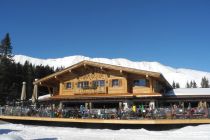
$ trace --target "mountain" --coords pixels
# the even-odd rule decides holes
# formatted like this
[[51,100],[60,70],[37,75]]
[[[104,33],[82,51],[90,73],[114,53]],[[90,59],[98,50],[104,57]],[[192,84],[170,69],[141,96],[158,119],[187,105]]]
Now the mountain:
[[163,65],[158,62],[146,62],[144,61],[140,62],[136,62],[121,58],[114,59],[100,58],[91,58],[79,55],[66,57],[62,58],[52,59],[40,59],[22,55],[16,55],[14,56],[14,60],[17,64],[18,62],[24,65],[25,61],[28,61],[34,65],[48,65],[55,68],[60,67],[67,67],[84,60],[88,60],[103,63],[121,66],[151,71],[158,72],[162,73],[167,80],[172,84],[173,81],[178,82],[183,89],[186,85],[186,82],[189,82],[194,79],[198,86],[200,86],[201,78],[205,76],[210,80],[210,73],[208,72],[199,71],[195,70],[181,68],[177,69],[167,66]]

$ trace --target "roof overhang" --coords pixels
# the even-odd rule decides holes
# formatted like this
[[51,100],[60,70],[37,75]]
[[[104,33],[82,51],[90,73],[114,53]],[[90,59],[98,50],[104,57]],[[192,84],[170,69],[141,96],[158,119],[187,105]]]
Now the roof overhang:
[[87,66],[87,65],[100,68],[103,69],[103,68],[113,70],[117,70],[117,71],[130,73],[137,74],[142,74],[153,77],[158,78],[161,80],[159,81],[165,82],[168,88],[172,89],[172,87],[164,77],[161,73],[154,72],[142,70],[131,68],[119,66],[107,64],[85,60],[78,63],[64,69],[60,71],[55,73],[42,78],[34,82],[34,84],[38,84],[41,85],[43,81],[44,82],[53,79],[58,79],[57,77],[63,74],[71,72],[73,70],[82,66]]
[[168,92],[168,94],[167,92],[165,96],[171,96],[182,97],[186,96],[185,97],[189,96],[190,97],[206,97],[210,96],[210,88],[177,88],[179,89],[174,89]]

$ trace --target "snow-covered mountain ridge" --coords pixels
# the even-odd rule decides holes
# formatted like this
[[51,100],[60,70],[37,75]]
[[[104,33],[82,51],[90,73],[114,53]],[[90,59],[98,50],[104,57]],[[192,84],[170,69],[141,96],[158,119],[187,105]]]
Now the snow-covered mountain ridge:
[[14,58],[15,62],[23,64],[27,61],[28,61],[34,65],[48,65],[55,68],[60,67],[67,67],[77,63],[84,60],[89,60],[91,61],[103,63],[115,65],[127,67],[144,70],[158,72],[162,73],[167,80],[172,84],[173,81],[178,82],[183,89],[185,86],[187,81],[189,82],[194,79],[198,86],[200,86],[201,78],[205,76],[210,80],[210,72],[206,72],[188,69],[181,68],[177,69],[167,66],[163,65],[158,62],[144,62],[146,61],[136,62],[132,61],[122,58],[113,59],[101,58],[92,58],[78,55],[61,58],[53,59],[40,59],[22,55],[15,55]]

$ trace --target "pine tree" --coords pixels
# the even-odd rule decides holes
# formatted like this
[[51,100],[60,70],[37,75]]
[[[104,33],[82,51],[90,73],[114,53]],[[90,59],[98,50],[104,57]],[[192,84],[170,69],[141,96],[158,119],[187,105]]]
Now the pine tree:
[[0,64],[0,92],[1,96],[0,94],[2,100],[6,100],[4,99],[9,98],[14,95],[13,92],[14,94],[15,84],[14,80],[15,72],[14,74],[15,64],[8,59],[6,58],[2,58]]
[[14,94],[15,90],[15,83],[14,79],[15,73],[14,74],[15,65],[12,60],[12,49],[9,34],[7,33],[4,39],[2,39],[0,46],[0,94],[1,98],[0,101],[1,103],[13,96],[16,94]]
[[186,87],[186,88],[190,88],[190,85],[187,80]]
[[201,87],[204,88],[209,88],[209,82],[207,78],[205,77],[203,77],[201,81]]
[[[0,60],[1,60],[1,59],[3,56],[3,47],[0,41]],[[0,62],[1,62],[1,61],[0,61]]]
[[196,88],[197,88],[197,85],[195,81],[193,81],[193,86],[191,87]]
[[8,32],[5,36],[5,38],[1,41],[0,50],[0,54],[1,58],[7,58],[11,60],[12,58],[12,51],[11,40]]
[[[32,83],[35,78],[41,78],[46,76],[55,72],[54,69],[48,66],[41,66],[43,65],[37,66],[33,66],[30,62],[25,62],[24,66],[19,63],[16,64],[12,59],[12,49],[9,34],[7,34],[5,38],[1,41],[0,46],[0,105],[4,104],[8,101],[13,101],[15,98],[15,100],[20,99],[20,95],[22,87],[22,83],[23,81],[27,82],[27,97],[30,98],[32,93],[33,87],[33,83]],[[44,94],[48,92],[48,89],[45,87],[40,87],[39,89],[40,95]]]
[[173,80],[172,86],[174,90],[176,87],[176,85],[174,81]]
[[191,80],[190,84],[190,88],[194,87],[193,86],[193,82]]
[[177,88],[181,88],[180,87],[179,83],[176,83],[175,87]]

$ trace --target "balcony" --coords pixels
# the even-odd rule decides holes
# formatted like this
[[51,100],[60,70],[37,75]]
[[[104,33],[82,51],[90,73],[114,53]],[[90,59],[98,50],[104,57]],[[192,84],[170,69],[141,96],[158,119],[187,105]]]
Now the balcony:
[[74,89],[74,93],[75,95],[88,94],[106,94],[107,92],[106,87],[102,86],[104,87],[88,87],[78,88]]

